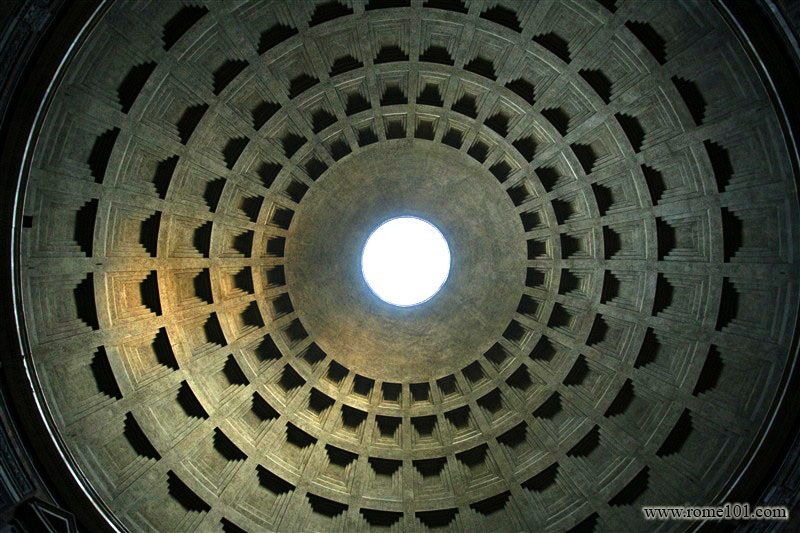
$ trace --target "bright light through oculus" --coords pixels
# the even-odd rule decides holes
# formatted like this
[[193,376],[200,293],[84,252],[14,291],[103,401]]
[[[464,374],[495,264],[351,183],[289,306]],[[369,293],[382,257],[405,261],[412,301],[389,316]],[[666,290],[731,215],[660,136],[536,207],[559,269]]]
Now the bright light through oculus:
[[388,303],[399,306],[412,306],[426,301],[435,295],[442,287],[448,276],[450,268],[450,251],[447,243],[440,231],[430,223],[419,218],[406,216],[388,220],[376,229],[368,238],[362,254],[362,273],[369,287],[379,298]]

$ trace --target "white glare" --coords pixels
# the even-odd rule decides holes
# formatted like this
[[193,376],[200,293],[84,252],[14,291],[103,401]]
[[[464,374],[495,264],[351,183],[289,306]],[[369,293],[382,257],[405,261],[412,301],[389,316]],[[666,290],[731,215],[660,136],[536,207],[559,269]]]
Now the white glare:
[[406,216],[388,220],[376,229],[368,238],[362,254],[362,272],[369,287],[379,298],[388,303],[399,306],[413,306],[429,299],[440,290],[448,276],[450,268],[450,252],[446,241],[440,231],[427,221],[414,217]]

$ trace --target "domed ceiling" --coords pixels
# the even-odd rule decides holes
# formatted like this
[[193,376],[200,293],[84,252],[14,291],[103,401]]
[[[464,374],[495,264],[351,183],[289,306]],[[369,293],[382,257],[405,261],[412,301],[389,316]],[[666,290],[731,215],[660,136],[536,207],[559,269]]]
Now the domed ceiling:
[[[106,7],[63,71],[38,132],[25,188],[18,264],[30,368],[53,433],[110,523],[127,530],[323,531],[402,530],[683,529],[685,523],[644,523],[641,505],[724,502],[782,395],[797,311],[797,197],[784,134],[761,77],[720,11],[704,3],[621,1],[344,0],[313,2],[118,2]],[[367,237],[381,222],[398,215],[420,216],[439,227],[451,246],[452,270],[442,292],[420,306],[399,308],[378,300],[363,280],[358,259]]]

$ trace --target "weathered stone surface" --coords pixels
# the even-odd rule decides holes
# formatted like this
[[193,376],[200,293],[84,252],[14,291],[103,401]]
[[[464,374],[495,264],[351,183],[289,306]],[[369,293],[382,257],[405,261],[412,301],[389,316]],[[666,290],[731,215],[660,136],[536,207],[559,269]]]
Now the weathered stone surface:
[[[471,362],[476,354],[488,350],[509,324],[523,291],[526,261],[523,231],[510,200],[494,177],[484,167],[450,148],[424,141],[408,139],[374,145],[333,167],[306,195],[296,213],[287,247],[286,275],[292,299],[303,324],[314,324],[314,340],[328,355],[352,371],[373,379],[400,382],[426,382],[456,372]],[[401,308],[380,301],[366,285],[361,273],[360,256],[369,233],[386,219],[404,215],[418,216],[434,223],[445,235],[451,250],[451,272],[440,294],[420,306]]]

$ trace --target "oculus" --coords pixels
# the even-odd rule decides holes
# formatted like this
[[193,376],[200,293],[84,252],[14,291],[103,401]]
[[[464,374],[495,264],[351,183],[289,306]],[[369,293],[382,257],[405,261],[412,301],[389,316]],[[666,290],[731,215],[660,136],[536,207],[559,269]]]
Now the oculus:
[[437,227],[425,220],[411,216],[402,216],[386,220],[372,232],[364,245],[361,263],[363,277],[372,292],[382,300],[392,305],[405,307],[417,305],[427,301],[440,291],[449,274],[451,260],[449,247],[444,237]]

